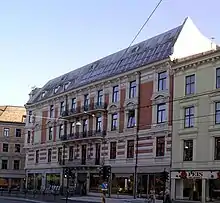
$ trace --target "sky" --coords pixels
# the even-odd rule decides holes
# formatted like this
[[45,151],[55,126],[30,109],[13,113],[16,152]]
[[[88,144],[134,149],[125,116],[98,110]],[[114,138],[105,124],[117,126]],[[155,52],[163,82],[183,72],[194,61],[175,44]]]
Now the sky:
[[[41,87],[49,80],[70,71],[127,47],[159,1],[160,0],[69,0],[0,0],[0,105],[19,105],[23,106],[28,100],[28,96],[33,86]],[[219,6],[220,8],[220,0],[214,0],[205,1],[198,0],[164,0],[143,30],[135,42],[136,43],[177,26],[181,24],[188,15],[204,35],[209,38],[214,37],[216,43],[220,43],[220,30],[218,24],[220,17]]]

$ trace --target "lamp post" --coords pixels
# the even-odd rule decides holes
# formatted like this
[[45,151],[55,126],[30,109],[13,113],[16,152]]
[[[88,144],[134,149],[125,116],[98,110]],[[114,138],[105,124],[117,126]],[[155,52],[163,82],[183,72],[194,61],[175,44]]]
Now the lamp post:
[[135,168],[134,175],[134,185],[133,189],[134,199],[138,198],[137,197],[138,180],[138,152],[139,146],[138,148],[139,140],[139,122],[140,108],[141,110],[140,105],[140,88],[141,76],[140,72],[136,73],[138,74],[138,83],[137,88],[138,86],[137,93],[137,109],[136,107],[137,112],[136,127],[136,136],[135,134],[136,140],[136,145],[135,152],[136,150],[135,156],[136,154],[135,159],[135,166],[134,170]]

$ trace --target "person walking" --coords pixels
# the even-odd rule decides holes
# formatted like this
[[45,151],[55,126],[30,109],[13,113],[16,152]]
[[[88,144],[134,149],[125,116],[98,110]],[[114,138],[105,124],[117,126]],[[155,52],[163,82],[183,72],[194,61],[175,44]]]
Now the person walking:
[[170,190],[167,188],[166,187],[165,194],[165,201],[163,202],[168,203],[172,203],[170,196]]

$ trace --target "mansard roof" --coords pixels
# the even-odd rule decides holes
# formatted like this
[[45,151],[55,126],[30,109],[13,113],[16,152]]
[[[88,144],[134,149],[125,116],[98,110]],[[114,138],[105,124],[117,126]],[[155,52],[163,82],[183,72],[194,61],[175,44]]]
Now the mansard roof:
[[181,31],[184,24],[165,32],[132,46],[128,49],[124,49],[120,51],[105,57],[101,59],[65,74],[51,80],[46,83],[28,102],[29,104],[45,100],[55,95],[57,95],[91,83],[124,73],[128,71],[134,70],[142,66],[166,59],[171,55],[173,51],[173,47]]

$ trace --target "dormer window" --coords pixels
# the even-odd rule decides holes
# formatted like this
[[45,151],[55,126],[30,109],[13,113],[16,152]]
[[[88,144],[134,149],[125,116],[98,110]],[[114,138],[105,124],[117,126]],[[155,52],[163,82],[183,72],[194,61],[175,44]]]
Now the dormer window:
[[134,53],[138,51],[140,47],[138,46],[136,47],[135,47],[131,49],[131,53]]
[[55,95],[56,94],[60,86],[56,87],[54,90]]
[[41,95],[42,99],[45,95],[46,93],[44,90]]
[[64,89],[65,91],[68,87],[70,83],[71,82],[68,82],[64,84]]

